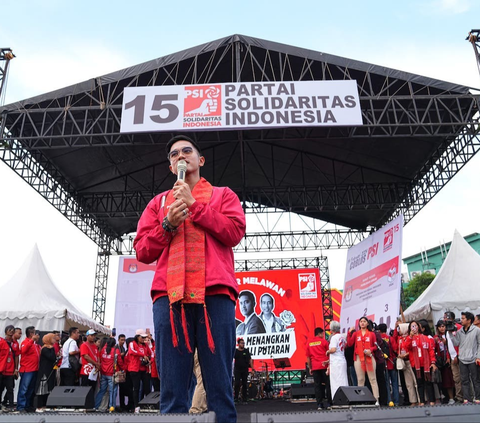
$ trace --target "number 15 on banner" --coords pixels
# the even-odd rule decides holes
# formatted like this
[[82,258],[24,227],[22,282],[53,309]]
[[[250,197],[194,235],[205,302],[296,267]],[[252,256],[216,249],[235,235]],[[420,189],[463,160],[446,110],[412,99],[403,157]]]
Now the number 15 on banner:
[[[122,109],[121,127],[120,132],[139,132],[162,131],[177,129],[182,126],[182,119],[183,99],[179,99],[178,87],[171,86],[168,93],[158,93],[150,87],[125,88],[124,93]],[[165,88],[161,91],[165,92]]]

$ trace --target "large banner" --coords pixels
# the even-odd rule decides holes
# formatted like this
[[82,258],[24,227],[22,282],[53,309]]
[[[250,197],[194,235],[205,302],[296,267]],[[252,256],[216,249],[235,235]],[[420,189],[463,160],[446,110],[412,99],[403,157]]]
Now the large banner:
[[116,299],[114,326],[117,330],[117,335],[124,334],[128,337],[134,336],[136,329],[149,329],[154,333],[153,325],[152,302],[150,295],[150,291],[155,269],[155,264],[146,265],[137,261],[134,257],[120,257],[119,264]]
[[128,87],[124,89],[121,124],[121,133],[187,130],[206,130],[262,128],[301,126],[345,126],[362,125],[362,117],[356,80],[337,81],[256,82],[211,84],[181,86],[183,85],[142,87]]
[[[266,362],[271,369],[274,365],[272,359],[289,359],[293,369],[305,369],[305,344],[308,338],[313,336],[315,327],[323,327],[323,314],[320,277],[318,269],[294,269],[242,272],[236,273],[240,294],[236,307],[237,337],[243,337],[255,360],[255,368],[260,369]],[[128,337],[134,335],[136,329],[140,328],[153,330],[152,304],[150,296],[150,290],[156,265],[146,265],[139,262],[133,257],[120,257],[115,312],[115,326],[118,334],[123,333]]]
[[359,318],[365,316],[377,323],[386,323],[389,328],[394,328],[396,318],[399,314],[401,283],[401,261],[403,222],[403,216],[400,216],[360,243],[349,249],[347,257],[347,263],[341,311],[341,325],[343,334],[351,327],[357,327]]
[[236,308],[237,330],[237,337],[243,338],[253,357],[256,369],[260,369],[266,362],[270,368],[274,368],[272,359],[290,359],[291,369],[304,369],[306,360],[305,351],[305,346],[307,339],[313,336],[315,327],[323,327],[323,315],[319,269],[285,269],[279,270],[240,272],[236,273],[240,293]]

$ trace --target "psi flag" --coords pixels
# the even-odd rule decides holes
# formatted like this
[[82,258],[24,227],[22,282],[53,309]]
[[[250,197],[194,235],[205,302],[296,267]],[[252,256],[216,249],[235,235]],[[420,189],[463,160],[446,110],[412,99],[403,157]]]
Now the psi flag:
[[377,323],[386,323],[388,328],[393,328],[399,312],[401,285],[401,261],[403,222],[403,214],[360,243],[349,249],[347,256],[347,262],[340,320],[343,334],[347,332],[350,327],[357,327],[359,318],[364,316]]

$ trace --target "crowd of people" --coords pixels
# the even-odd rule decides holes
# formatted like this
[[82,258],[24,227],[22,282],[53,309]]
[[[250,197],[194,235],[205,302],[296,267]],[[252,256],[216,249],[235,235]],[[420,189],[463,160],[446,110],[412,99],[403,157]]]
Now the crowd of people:
[[[117,339],[113,337],[101,336],[94,330],[90,328],[83,337],[77,327],[71,327],[66,337],[61,340],[59,331],[45,334],[40,344],[39,332],[32,326],[26,328],[25,339],[20,343],[23,329],[8,325],[5,329],[5,338],[0,337],[0,397],[3,396],[2,409],[9,411],[16,410],[22,412],[45,411],[48,397],[55,386],[91,386],[95,392],[95,409],[101,411],[122,411],[139,412],[139,401],[151,392],[159,390],[159,380],[155,360],[155,343],[149,330],[138,329],[134,337],[127,338],[123,333]],[[14,404],[14,393],[15,383],[19,383],[16,408]],[[119,407],[117,407],[117,392],[119,392]]]
[[[436,322],[434,331],[426,320],[412,321],[408,323],[397,322],[394,330],[389,333],[386,324],[376,324],[365,317],[359,318],[358,327],[350,328],[346,337],[340,334],[340,324],[334,321],[330,323],[331,335],[327,341],[323,328],[316,328],[312,339],[307,342],[307,365],[313,376],[318,410],[329,409],[340,386],[368,386],[376,401],[376,406],[423,405],[470,403],[480,404],[480,315],[475,316],[468,311],[461,313],[461,318],[457,323],[454,312],[446,311],[443,319]],[[403,395],[401,402],[400,388]]]

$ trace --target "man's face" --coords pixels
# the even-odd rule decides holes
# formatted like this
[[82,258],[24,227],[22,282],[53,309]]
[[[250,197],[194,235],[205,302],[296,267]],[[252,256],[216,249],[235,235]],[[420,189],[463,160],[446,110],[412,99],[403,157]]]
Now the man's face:
[[245,345],[245,341],[242,340],[238,342],[238,345],[239,349],[244,349]]
[[240,310],[242,315],[246,317],[250,316],[253,312],[253,309],[254,305],[249,296],[245,295],[241,295],[239,299]]
[[461,318],[461,325],[464,327],[466,327],[471,324],[471,321],[467,319],[465,315],[462,315]]
[[77,330],[73,332],[72,333],[71,335],[72,339],[77,340],[79,339],[80,334],[79,330]]
[[273,309],[273,303],[272,298],[268,295],[263,295],[261,299],[261,304],[260,304],[262,312],[267,315],[271,314],[271,313]]
[[16,330],[15,331],[13,337],[15,340],[19,340],[22,336],[22,330],[20,329]]
[[87,341],[90,343],[95,343],[96,339],[96,335],[95,334],[93,335],[88,335],[87,337]]
[[475,326],[480,326],[480,320],[476,315],[474,321],[475,322],[473,322]]
[[[187,164],[187,174],[196,172],[199,168],[203,166],[205,162],[205,158],[202,156],[200,156],[198,152],[190,142],[181,140],[176,142],[171,146],[169,154],[170,160],[170,167],[171,172],[177,175],[177,166],[179,160],[184,160]],[[173,152],[174,157],[171,156]]]
[[119,339],[118,337],[118,342],[120,346],[123,346],[125,342],[125,337],[120,337]]
[[59,342],[60,340],[60,335],[61,334],[57,333],[55,334],[54,335],[54,342]]
[[5,330],[5,335],[9,337],[13,337],[14,332],[15,332],[14,328],[10,329],[9,328],[6,332]]

